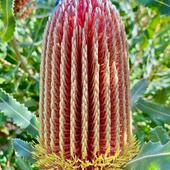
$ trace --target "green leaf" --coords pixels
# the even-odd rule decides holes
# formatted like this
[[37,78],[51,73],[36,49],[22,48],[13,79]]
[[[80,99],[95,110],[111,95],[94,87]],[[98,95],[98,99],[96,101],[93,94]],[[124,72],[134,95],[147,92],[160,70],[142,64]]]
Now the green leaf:
[[167,107],[162,105],[153,103],[140,98],[136,104],[136,107],[145,113],[155,122],[159,124],[160,122],[164,122],[165,123],[170,124],[170,108]]
[[14,152],[14,150],[12,142],[10,141],[5,151],[4,152],[4,153],[8,160],[10,160],[11,159]]
[[36,126],[33,126],[35,125],[31,123],[31,119],[32,119],[34,115],[29,111],[28,110],[23,104],[21,104],[15,100],[12,96],[9,96],[6,92],[1,89],[0,90],[0,112],[3,112],[5,115],[13,120],[13,124],[14,123],[21,128],[24,129],[31,125],[33,128],[34,129],[38,130]]
[[140,152],[137,157],[136,157],[131,161],[128,163],[126,168],[124,169],[127,170],[166,170],[170,169],[170,163],[169,165],[170,155],[170,142],[166,143],[168,144],[163,145],[159,142],[155,143],[150,142],[148,143],[143,145],[143,146]]
[[23,159],[19,157],[16,157],[16,164],[18,169],[19,167],[19,170],[32,170],[30,163],[27,162]]
[[29,162],[34,162],[34,159],[32,157],[32,153],[34,150],[34,149],[31,144],[28,143],[22,140],[18,139],[12,139],[12,142],[16,152],[18,156],[25,158],[25,159],[31,161]]
[[0,37],[1,37],[3,41],[9,41],[12,37],[14,33],[15,29],[15,18],[13,14],[13,0],[0,0],[0,4],[2,12],[2,19],[4,26],[3,30],[0,31]]
[[30,124],[30,120],[32,119],[32,115],[31,112],[29,112],[27,108],[22,104],[21,104],[15,100],[12,96],[10,96],[1,89],[0,90],[0,111],[4,113],[7,116],[12,119],[15,124],[24,129],[25,128],[29,126]]
[[132,108],[133,110],[136,106],[137,101],[138,103],[139,98],[143,96],[149,84],[148,80],[144,79],[143,79],[139,81],[134,85],[134,86],[131,91],[132,101]]
[[0,127],[3,127],[6,123],[7,122],[6,117],[3,113],[0,113]]
[[31,137],[37,137],[39,134],[39,130],[38,132],[39,126],[40,126],[38,121],[35,115],[34,115],[31,120],[30,123],[30,124],[26,129],[27,132],[33,136]]
[[170,138],[167,133],[165,129],[164,129],[160,126],[159,126],[155,128],[151,131],[150,137],[151,135],[151,141],[154,142],[159,142],[160,140],[161,144],[166,144],[170,139]]
[[154,9],[164,15],[170,15],[170,0],[138,0],[138,4],[139,3],[143,5],[147,6],[153,9]]

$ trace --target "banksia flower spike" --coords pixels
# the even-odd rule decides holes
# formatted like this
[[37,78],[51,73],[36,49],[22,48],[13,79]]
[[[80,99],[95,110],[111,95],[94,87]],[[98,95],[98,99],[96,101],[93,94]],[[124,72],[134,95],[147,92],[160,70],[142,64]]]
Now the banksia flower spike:
[[34,2],[30,0],[12,0],[14,1],[13,4],[14,15],[19,18],[24,18],[28,17],[33,10],[35,5],[35,2]]
[[54,13],[50,19],[46,28],[44,39],[44,50],[41,67],[41,83],[40,106],[41,133],[40,144],[36,146],[37,165],[44,169],[85,169],[89,170],[98,169],[121,169],[129,160],[133,158],[138,151],[138,147],[132,135],[131,128],[131,123],[129,95],[129,78],[128,57],[127,40],[126,40],[124,27],[119,15],[114,7],[109,0],[62,0],[58,5]]

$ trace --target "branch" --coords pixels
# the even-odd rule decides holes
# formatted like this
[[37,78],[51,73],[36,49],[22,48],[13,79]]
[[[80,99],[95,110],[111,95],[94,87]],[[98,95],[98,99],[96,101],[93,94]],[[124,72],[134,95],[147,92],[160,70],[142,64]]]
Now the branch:
[[20,61],[20,65],[23,70],[27,73],[28,73],[29,76],[33,78],[34,78],[33,73],[33,71],[32,70],[27,68],[27,62],[26,61],[22,56],[19,51],[17,47],[17,42],[15,37],[14,36],[11,42],[13,48],[16,54],[17,60]]
[[[17,66],[9,62],[2,58],[0,58],[0,63],[4,64],[2,65],[4,66],[6,66],[9,67],[7,66],[11,67],[15,67]],[[22,74],[26,72],[23,70],[24,69],[19,68],[18,69]]]

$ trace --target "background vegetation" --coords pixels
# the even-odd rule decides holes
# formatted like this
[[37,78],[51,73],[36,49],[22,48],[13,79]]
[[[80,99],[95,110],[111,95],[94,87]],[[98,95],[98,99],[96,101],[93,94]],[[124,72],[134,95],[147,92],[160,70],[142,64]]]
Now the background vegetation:
[[[129,42],[129,55],[131,72],[130,79],[131,81],[132,95],[133,127],[134,133],[141,144],[142,148],[140,153],[133,161],[129,163],[126,169],[143,170],[169,170],[170,168],[170,138],[170,66],[170,0],[112,0],[112,3],[116,5],[124,21]],[[38,121],[34,115],[38,115],[39,87],[39,71],[42,49],[42,39],[45,26],[49,15],[51,15],[56,5],[55,0],[44,0],[30,1],[30,3],[35,3],[34,11],[26,18],[22,18],[14,17],[12,10],[12,0],[0,0],[0,92],[0,169],[7,170],[27,170],[36,169],[32,164],[34,161],[29,153],[32,149],[31,144],[36,143],[38,125]]]

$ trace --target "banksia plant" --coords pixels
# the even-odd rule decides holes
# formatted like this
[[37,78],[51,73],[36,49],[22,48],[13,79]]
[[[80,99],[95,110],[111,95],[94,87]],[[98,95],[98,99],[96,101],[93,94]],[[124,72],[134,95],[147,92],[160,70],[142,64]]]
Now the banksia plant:
[[14,0],[13,5],[13,7],[14,15],[19,18],[25,18],[30,15],[30,14],[33,10],[35,5],[35,2],[33,2],[30,0]]
[[127,39],[126,40],[124,27],[119,15],[115,8],[109,0],[63,0],[58,5],[54,13],[50,19],[45,31],[43,53],[41,68],[41,83],[40,106],[41,133],[40,140],[40,144],[36,146],[36,151],[37,165],[43,169],[85,169],[89,170],[98,169],[122,169],[126,164],[130,160],[135,156],[138,151],[138,147],[132,135],[129,94],[129,77]]

